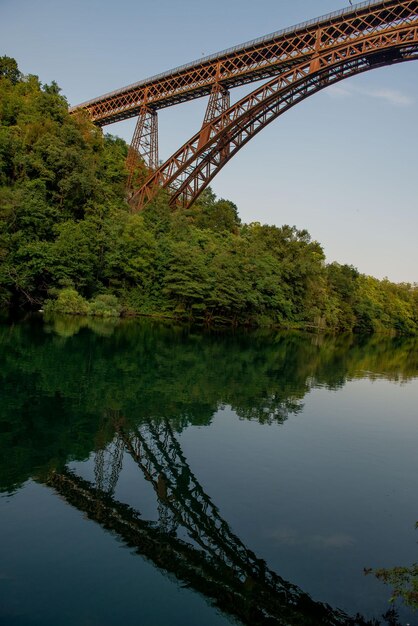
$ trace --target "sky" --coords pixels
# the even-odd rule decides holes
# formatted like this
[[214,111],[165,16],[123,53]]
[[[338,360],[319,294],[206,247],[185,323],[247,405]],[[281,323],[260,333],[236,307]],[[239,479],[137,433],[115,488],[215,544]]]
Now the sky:
[[[215,195],[235,201],[242,221],[294,225],[309,232],[323,246],[327,261],[352,264],[364,273],[398,282],[418,282],[418,201],[417,197],[418,93],[418,64],[412,62],[376,70],[348,79],[309,98],[280,117],[255,137],[228,163],[212,182]],[[56,81],[72,105],[235,45],[347,6],[349,0],[256,0],[181,0],[117,0],[0,0],[0,54],[15,57],[23,73],[37,74],[43,83]],[[208,100],[200,99],[159,111],[160,159],[165,160],[199,129]],[[135,119],[108,126],[105,130],[131,141]],[[232,103],[254,87],[231,90]]]

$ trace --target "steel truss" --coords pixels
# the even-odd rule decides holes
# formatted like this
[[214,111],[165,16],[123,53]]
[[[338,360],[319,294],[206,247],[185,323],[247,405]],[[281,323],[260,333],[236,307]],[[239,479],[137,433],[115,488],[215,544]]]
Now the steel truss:
[[[87,110],[92,120],[100,126],[138,115],[138,121],[128,157],[129,187],[140,155],[151,172],[143,186],[132,194],[129,201],[133,210],[139,210],[152,200],[162,186],[171,192],[171,206],[190,206],[217,173],[239,149],[268,124],[303,99],[338,81],[370,69],[417,58],[418,34],[418,0],[371,0],[217,54],[105,95],[73,108],[69,111]],[[177,104],[209,94],[209,101],[201,130],[159,167],[158,160],[157,109]],[[268,82],[232,106],[229,101],[229,89],[269,77]]]
[[127,187],[131,188],[134,172],[140,160],[142,160],[147,168],[152,171],[156,170],[158,166],[158,122],[157,111],[147,106],[143,106],[137,121],[133,137],[128,153],[126,163],[128,174]]
[[418,15],[413,24],[392,27],[376,34],[364,36],[357,41],[321,51],[319,47],[315,56],[283,72],[242,99],[204,127],[185,144],[152,175],[130,200],[134,211],[146,205],[155,195],[161,186],[171,191],[171,205],[180,204],[185,207],[189,207],[218,172],[240,148],[272,121],[302,100],[328,86],[346,78],[377,67],[414,59],[418,57]]
[[230,94],[229,90],[222,85],[217,82],[213,87],[209,100],[203,122],[203,128],[210,122],[211,122],[220,115],[227,111],[230,107]]
[[303,24],[272,34],[194,62],[126,87],[71,108],[71,113],[83,108],[88,111],[92,120],[100,126],[136,116],[140,113],[143,106],[149,106],[156,110],[210,94],[215,84],[219,83],[228,89],[271,77],[306,59],[314,57],[318,50],[318,45],[323,49],[346,44],[366,35],[375,34],[387,28],[409,23],[418,17],[418,0],[382,0],[377,2],[365,2]]

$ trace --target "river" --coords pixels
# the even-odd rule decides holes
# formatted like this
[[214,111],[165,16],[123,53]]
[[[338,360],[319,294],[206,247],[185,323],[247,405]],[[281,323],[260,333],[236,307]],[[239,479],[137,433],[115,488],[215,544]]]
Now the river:
[[34,316],[16,323],[0,324],[0,625],[5,626],[214,626],[229,624],[306,626],[349,623],[418,624],[418,615],[397,600],[396,617],[387,615],[391,590],[365,568],[408,566],[417,561],[418,405],[418,341],[413,339],[341,336],[337,337],[279,332],[211,331],[146,320],[119,321]]

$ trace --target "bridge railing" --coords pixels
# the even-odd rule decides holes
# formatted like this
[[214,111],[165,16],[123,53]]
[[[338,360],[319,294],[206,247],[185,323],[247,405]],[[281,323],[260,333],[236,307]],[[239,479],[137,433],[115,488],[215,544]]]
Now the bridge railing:
[[139,81],[113,91],[107,93],[100,97],[82,103],[74,107],[70,107],[70,112],[75,109],[79,109],[104,99],[113,97],[117,95],[142,86],[151,82],[155,82],[173,74],[179,73],[210,61],[213,61],[238,51],[247,49],[259,44],[270,41],[287,34],[300,31],[323,22],[326,22],[333,18],[342,16],[370,6],[388,4],[393,0],[367,0],[336,11],[285,28],[249,41],[203,57],[193,61]]

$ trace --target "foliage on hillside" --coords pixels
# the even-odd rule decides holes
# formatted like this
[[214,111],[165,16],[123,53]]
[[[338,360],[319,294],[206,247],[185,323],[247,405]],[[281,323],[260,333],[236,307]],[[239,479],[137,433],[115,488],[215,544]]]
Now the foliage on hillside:
[[307,233],[288,226],[242,225],[233,202],[216,198],[210,190],[205,191],[191,210],[170,210],[164,192],[140,214],[130,214],[124,191],[126,144],[121,139],[104,135],[82,115],[71,116],[56,84],[42,86],[36,76],[23,77],[13,59],[3,56],[0,60],[0,307],[42,307],[47,299],[59,298],[50,307],[60,310],[60,302],[68,301],[68,290],[76,290],[82,305],[77,313],[106,310],[102,296],[116,296],[120,304],[109,308],[129,314],[149,314],[198,320],[206,323],[263,324],[322,329],[416,333],[418,328],[418,290],[408,285],[397,285],[359,274],[352,266],[326,265],[322,248]]

